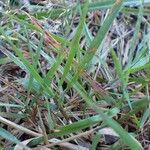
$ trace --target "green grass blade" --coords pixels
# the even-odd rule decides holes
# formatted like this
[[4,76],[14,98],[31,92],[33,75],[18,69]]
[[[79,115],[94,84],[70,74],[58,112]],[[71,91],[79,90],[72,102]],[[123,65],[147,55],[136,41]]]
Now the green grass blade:
[[[63,127],[57,128],[55,132],[48,135],[50,137],[57,137],[66,135],[70,134],[74,132],[77,132],[81,130],[91,126],[97,123],[99,123],[103,120],[102,119],[100,115],[94,115],[96,116],[89,117],[86,119],[79,120],[78,122],[75,122],[71,124],[67,125]],[[110,117],[116,116],[119,112],[120,111],[116,108],[113,109],[108,111],[106,114]],[[38,138],[35,139],[31,142],[36,143],[33,141],[38,141],[38,143],[42,142],[43,139],[41,138],[36,139]]]
[[71,43],[70,48],[71,49],[67,58],[67,60],[66,64],[64,68],[64,71],[59,84],[60,84],[61,86],[64,81],[71,67],[73,60],[73,59],[75,55],[79,49],[79,44],[82,32],[84,27],[85,19],[88,9],[88,0],[87,0],[85,4],[84,3],[83,11],[81,15],[79,25],[78,25],[76,33]]
[[[95,115],[97,116],[90,117],[86,119],[81,120],[70,125],[67,125],[63,127],[57,129],[57,130],[61,130],[57,133],[57,135],[61,134],[59,135],[66,135],[71,133],[76,132],[87,127],[91,127],[90,126],[100,122],[101,121],[102,121],[101,115]],[[109,111],[108,112],[107,114],[109,118],[110,118],[117,115],[118,112],[119,114],[119,110],[116,108],[113,109]]]
[[87,42],[88,45],[87,46],[89,47],[94,37],[93,37],[88,28],[86,24],[83,26],[85,26],[84,29],[85,35]]
[[92,141],[91,150],[96,150],[97,146],[100,141],[101,136],[100,133],[97,132],[94,136]]
[[144,113],[144,114],[141,119],[140,124],[141,129],[142,128],[147,120],[150,119],[150,108],[148,108]]
[[111,118],[110,118],[101,111],[100,108],[98,108],[86,94],[86,93],[83,92],[82,89],[81,90],[78,86],[77,88],[76,85],[73,85],[74,87],[81,96],[82,97],[83,97],[87,104],[94,109],[99,113],[100,113],[100,114],[103,119],[103,121],[113,129],[115,130],[113,131],[117,131],[116,132],[120,137],[131,149],[136,150],[136,149],[139,150],[143,150],[143,149],[140,143],[133,137],[120,126],[116,121]]
[[19,57],[20,59],[26,67],[28,70],[32,75],[35,79],[35,80],[39,81],[38,82],[42,87],[44,89],[48,92],[49,95],[54,96],[54,92],[52,90],[47,84],[47,83],[44,82],[44,81],[40,76],[33,66],[23,57],[23,55],[20,50],[16,47],[5,33],[2,28],[0,28],[0,32],[5,36],[6,40],[7,41],[9,42],[13,49]]
[[0,116],[1,116],[8,119],[23,119],[27,118],[27,115],[25,114],[23,114],[19,113],[21,114],[17,113],[13,113],[7,112],[9,113],[5,112],[0,112]]
[[111,52],[112,58],[114,63],[115,69],[117,73],[118,77],[119,78],[121,82],[121,86],[124,99],[127,100],[128,103],[131,109],[132,109],[132,106],[130,101],[129,96],[127,89],[126,77],[127,78],[128,78],[128,74],[126,75],[122,69],[121,63],[119,61],[118,56],[117,58],[116,54],[112,48]]
[[[111,121],[107,121],[111,119],[110,118],[106,116],[102,116],[105,114],[101,113],[100,114],[103,119],[104,122],[106,119],[106,123],[116,131],[116,134],[117,132],[120,136],[121,134],[121,139],[128,145],[133,149],[133,147],[137,148],[138,150],[142,150],[140,143],[136,141],[133,137],[130,136],[128,132],[127,132],[117,123],[112,119]],[[89,106],[90,107],[94,109],[99,113],[99,108],[97,108],[93,102],[87,95],[83,87],[77,82],[74,84],[69,83],[72,85],[72,86],[77,92],[85,101]],[[45,55],[44,53],[43,56],[45,56],[45,57],[50,64],[52,63],[52,61],[50,57]],[[71,77],[72,79],[71,75],[68,74],[67,77],[67,79],[70,83],[71,81]],[[61,74],[63,72],[63,68],[60,66],[59,70]],[[112,127],[111,124],[111,123],[113,123]],[[108,113],[107,115],[109,115]],[[119,129],[118,127],[119,125]],[[125,138],[124,136],[125,134]],[[42,140],[41,138],[40,140]]]
[[118,133],[120,137],[131,149],[132,150],[144,150],[140,143],[131,135],[122,128],[117,122],[110,118],[111,119],[107,119],[105,116],[104,118],[106,119],[105,121],[113,130],[114,128],[114,132],[115,130],[117,134]]
[[84,56],[80,64],[78,65],[76,74],[75,75],[73,79],[72,78],[72,82],[75,82],[78,78],[82,72],[82,71],[85,67],[90,61],[93,57],[97,50],[100,46],[105,38],[106,35],[109,30],[110,26],[111,26],[113,21],[117,15],[120,10],[122,6],[123,2],[122,0],[119,0],[121,1],[115,3],[110,11],[108,16],[104,22],[102,26],[99,30],[96,36],[91,43],[86,54]]
[[[91,2],[89,5],[89,10],[92,11],[102,9],[106,9],[112,7],[112,5],[117,1],[115,0],[101,0],[103,1],[98,0],[97,1]],[[124,0],[123,2],[123,6],[136,6],[134,5],[138,6],[142,3],[141,2],[140,0]],[[144,0],[144,2],[145,6],[150,3],[149,0]]]
[[8,140],[9,141],[13,142],[13,143],[21,145],[24,147],[23,144],[21,144],[21,143],[16,137],[6,130],[0,127],[0,136]]
[[131,40],[131,44],[129,52],[129,55],[128,66],[130,66],[133,60],[134,52],[135,52],[136,44],[134,43],[137,43],[137,38],[139,33],[142,20],[143,14],[143,4],[141,1],[141,5],[139,11],[138,19],[136,25],[134,34]]
[[4,103],[0,103],[0,107],[8,107],[21,108],[22,108],[23,110],[24,106],[14,104]]
[[11,60],[7,57],[3,57],[5,58],[0,58],[0,65],[5,64],[11,62]]
[[109,30],[110,26],[111,26],[113,21],[117,15],[120,10],[122,6],[122,0],[119,0],[121,1],[115,3],[109,13],[109,15],[106,19],[102,25],[102,26],[98,32],[96,36],[91,43],[88,49],[88,51],[86,55],[84,57],[81,65],[83,65],[90,61],[91,59],[94,55],[101,44],[105,38],[106,35]]
[[51,114],[50,105],[50,104],[47,98],[46,99],[46,104],[48,112],[48,125],[50,130],[53,130],[55,126],[55,124]]
[[46,83],[50,83],[52,79],[59,67],[63,60],[65,56],[65,54],[63,52],[63,51],[59,54],[58,55],[55,62],[54,63],[46,75],[46,78],[45,76],[44,80]]
[[[68,10],[67,10],[63,8],[60,8],[56,9],[48,11],[36,12],[30,14],[38,19],[42,19],[46,17],[48,17],[52,19],[56,19],[63,16],[67,13],[68,13]],[[20,19],[24,20],[29,17],[25,14],[23,14],[17,13],[16,16]]]
[[[139,15],[139,9],[133,8],[126,8],[126,7],[122,9],[122,12],[126,14],[130,14]],[[150,16],[150,10],[148,9],[143,9],[143,15],[146,16]]]
[[8,58],[12,61],[13,61],[21,68],[26,71],[28,71],[28,70],[25,65],[24,65],[22,61],[21,61],[10,52],[9,51],[5,49],[6,50],[1,49],[2,52],[7,56],[8,56]]

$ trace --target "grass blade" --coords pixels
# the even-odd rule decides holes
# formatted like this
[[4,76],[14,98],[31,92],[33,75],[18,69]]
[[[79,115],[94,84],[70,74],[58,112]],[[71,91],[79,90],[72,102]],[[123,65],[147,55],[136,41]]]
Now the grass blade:
[[79,44],[82,32],[84,27],[85,19],[88,9],[88,0],[87,0],[85,4],[84,5],[83,9],[83,13],[81,14],[80,21],[79,25],[78,25],[76,33],[71,43],[70,48],[71,49],[69,53],[65,67],[64,66],[64,71],[59,84],[60,84],[61,86],[64,81],[69,71],[73,61],[73,59],[76,53],[79,49]]
[[116,17],[122,6],[123,2],[124,1],[120,0],[119,2],[117,1],[113,6],[109,13],[109,15],[104,22],[102,26],[99,30],[96,37],[94,38],[89,47],[87,52],[84,56],[82,60],[77,67],[78,68],[76,73],[73,79],[72,78],[72,82],[78,81],[77,80],[78,78],[82,72],[82,71],[87,65],[93,57],[99,47],[102,43],[105,38],[106,35],[109,30],[110,27],[115,17]]
[[19,140],[9,132],[6,130],[0,127],[0,136],[12,142],[17,144],[21,144]]

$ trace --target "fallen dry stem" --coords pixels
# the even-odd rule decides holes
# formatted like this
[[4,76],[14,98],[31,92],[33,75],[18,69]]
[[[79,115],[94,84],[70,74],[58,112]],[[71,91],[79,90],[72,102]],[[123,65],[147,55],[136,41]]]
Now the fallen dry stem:
[[0,122],[1,122],[8,125],[9,126],[22,131],[23,132],[32,136],[37,137],[38,135],[38,137],[43,135],[39,133],[37,133],[35,132],[30,130],[15,123],[10,121],[11,120],[8,120],[0,116]]

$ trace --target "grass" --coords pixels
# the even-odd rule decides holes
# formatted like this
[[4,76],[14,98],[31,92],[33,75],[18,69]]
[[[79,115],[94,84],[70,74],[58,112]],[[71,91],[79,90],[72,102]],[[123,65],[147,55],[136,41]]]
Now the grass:
[[6,1],[4,5],[5,7],[1,9],[0,46],[1,55],[0,56],[0,122],[0,145],[1,149],[18,149],[18,147],[22,147],[26,149],[39,149],[43,148],[60,149],[126,149],[141,150],[148,149],[150,142],[150,130],[149,126],[150,120],[149,79],[150,71],[149,48],[150,35],[149,30],[150,26],[149,11],[149,1],[116,0],[109,0],[105,1],[88,1],[82,2],[60,1],[56,2],[45,1],[45,3],[37,4],[32,3],[24,10],[24,6],[16,5],[15,1]]

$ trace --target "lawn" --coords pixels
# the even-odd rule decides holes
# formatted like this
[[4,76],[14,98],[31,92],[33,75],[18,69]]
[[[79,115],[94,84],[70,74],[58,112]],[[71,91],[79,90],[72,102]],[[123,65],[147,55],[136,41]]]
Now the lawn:
[[13,150],[33,149],[34,150],[59,150],[63,149],[74,150],[150,150],[150,49],[150,0],[18,0],[2,0],[0,3],[0,149]]

